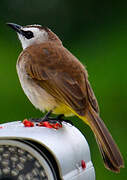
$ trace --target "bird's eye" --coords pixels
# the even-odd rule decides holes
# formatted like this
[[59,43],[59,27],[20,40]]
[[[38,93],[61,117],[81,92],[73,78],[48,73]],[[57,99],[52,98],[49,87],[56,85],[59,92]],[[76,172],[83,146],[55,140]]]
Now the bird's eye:
[[34,37],[33,32],[29,31],[25,31],[24,34],[27,39],[30,39]]

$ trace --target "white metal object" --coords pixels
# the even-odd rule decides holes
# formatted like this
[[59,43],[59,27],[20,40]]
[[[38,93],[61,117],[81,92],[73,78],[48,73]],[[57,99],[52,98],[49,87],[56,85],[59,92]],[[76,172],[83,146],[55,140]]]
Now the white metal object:
[[[2,124],[0,130],[0,145],[3,144],[8,144],[24,149],[30,153],[34,156],[35,155],[39,161],[41,161],[44,167],[47,171],[50,177],[49,180],[52,180],[52,176],[54,179],[58,179],[58,176],[59,176],[59,179],[64,180],[95,180],[95,174],[93,165],[91,161],[90,152],[88,144],[86,140],[79,130],[73,126],[69,124],[65,123],[63,123],[63,127],[57,130],[44,127],[37,127],[39,126],[31,127],[24,127],[24,125],[22,122],[18,121],[19,122],[14,122]],[[54,166],[52,165],[54,160],[58,168],[59,174],[55,175],[53,175],[52,170],[56,171]],[[39,152],[42,152],[43,157],[41,158],[45,160],[45,161],[41,160],[40,155],[40,153],[32,153],[36,151],[36,148],[33,148],[38,144],[39,146]],[[44,147],[51,156],[47,158],[47,153],[45,156],[45,152],[43,152],[43,148],[40,147]],[[85,162],[86,167],[82,167],[82,161]],[[49,165],[49,169],[45,166]],[[33,151],[28,148],[34,149]],[[32,144],[34,146],[31,146],[31,142]],[[50,159],[53,158],[53,160]]]

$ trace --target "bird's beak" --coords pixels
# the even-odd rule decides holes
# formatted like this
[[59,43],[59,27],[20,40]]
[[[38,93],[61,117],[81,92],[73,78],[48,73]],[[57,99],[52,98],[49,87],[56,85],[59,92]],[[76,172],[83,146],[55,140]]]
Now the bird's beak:
[[22,34],[22,28],[21,30],[22,26],[12,23],[7,23],[7,25],[13,29],[18,33]]

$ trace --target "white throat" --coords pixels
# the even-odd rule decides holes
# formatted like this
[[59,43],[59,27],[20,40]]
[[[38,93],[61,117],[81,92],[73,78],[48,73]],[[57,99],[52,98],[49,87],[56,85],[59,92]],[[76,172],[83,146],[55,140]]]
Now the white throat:
[[48,34],[45,30],[41,30],[38,28],[34,27],[30,27],[28,28],[23,28],[24,31],[32,31],[34,36],[33,38],[29,39],[28,39],[21,34],[18,33],[18,37],[21,42],[23,49],[24,49],[34,44],[39,44],[44,42],[48,40]]

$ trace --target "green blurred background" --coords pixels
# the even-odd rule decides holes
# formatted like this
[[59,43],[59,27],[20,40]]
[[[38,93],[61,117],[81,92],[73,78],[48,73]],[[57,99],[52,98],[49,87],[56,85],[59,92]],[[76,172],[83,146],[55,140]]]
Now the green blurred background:
[[[42,113],[34,108],[22,91],[16,72],[15,64],[18,56],[22,49],[15,33],[5,25],[6,22],[13,22],[21,25],[34,24],[40,24],[44,26],[47,26],[53,30],[60,38],[65,46],[86,65],[89,73],[89,78],[99,103],[101,112],[101,116],[111,132],[119,147],[124,158],[125,166],[127,165],[127,120],[126,116],[127,112],[127,38],[127,5],[126,1],[100,0],[91,0],[87,1],[81,0],[37,0],[39,1],[31,0],[12,0],[14,1],[6,0],[1,0],[0,3],[0,80],[1,84],[0,93],[0,115],[1,123],[16,120],[22,120],[27,117],[38,117],[42,116]],[[97,180],[108,180],[112,179],[119,180],[127,179],[127,168],[121,169],[121,174],[116,174],[109,171],[104,168],[95,140],[93,135],[88,126],[84,124],[77,118],[71,118],[76,126],[81,130],[87,139],[90,146],[92,158],[95,167]]]

